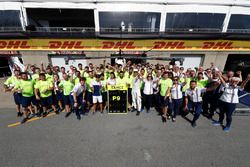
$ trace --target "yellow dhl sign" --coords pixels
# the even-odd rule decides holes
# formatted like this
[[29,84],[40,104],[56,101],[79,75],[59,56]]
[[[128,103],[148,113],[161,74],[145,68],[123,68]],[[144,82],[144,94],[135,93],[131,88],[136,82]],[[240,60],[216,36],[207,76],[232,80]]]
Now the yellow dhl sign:
[[228,40],[121,40],[123,41],[117,40],[113,40],[91,39],[29,39],[25,40],[15,39],[13,40],[0,40],[0,50],[39,50],[73,50],[96,51],[116,51],[120,49],[127,51],[142,51],[151,49],[155,51],[216,51],[250,51],[250,41]]

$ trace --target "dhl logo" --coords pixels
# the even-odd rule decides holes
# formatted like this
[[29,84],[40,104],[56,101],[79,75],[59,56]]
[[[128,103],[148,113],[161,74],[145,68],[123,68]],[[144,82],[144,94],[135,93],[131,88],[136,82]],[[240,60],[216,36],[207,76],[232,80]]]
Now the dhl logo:
[[127,40],[123,41],[113,40],[88,39],[84,40],[61,40],[39,39],[32,39],[28,40],[0,40],[0,50],[84,50],[88,51],[88,50],[92,51],[97,50],[116,50],[120,49],[127,50],[146,50],[150,49],[159,51],[170,50],[230,50],[238,50],[236,51],[243,50],[250,50],[250,41],[234,41],[218,40],[210,41],[203,40],[205,41],[195,40]]

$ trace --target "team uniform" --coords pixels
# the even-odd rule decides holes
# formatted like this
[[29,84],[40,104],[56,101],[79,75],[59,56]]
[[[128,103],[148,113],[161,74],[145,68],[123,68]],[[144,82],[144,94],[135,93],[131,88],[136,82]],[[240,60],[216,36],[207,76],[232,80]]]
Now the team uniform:
[[188,99],[188,108],[189,110],[193,110],[194,108],[194,116],[192,121],[192,125],[194,125],[195,127],[196,122],[198,119],[202,111],[202,93],[206,92],[206,88],[201,89],[196,87],[196,88],[192,90],[191,88],[187,89],[185,93],[185,97],[189,98]]
[[91,82],[91,86],[93,89],[93,93],[92,100],[94,104],[98,103],[102,103],[103,101],[101,94],[102,85],[100,80],[98,83],[96,80],[94,80]]
[[170,90],[171,96],[171,108],[173,112],[172,113],[172,117],[174,121],[176,117],[179,113],[180,109],[182,105],[183,100],[182,89],[182,85],[180,84],[176,84],[178,85],[173,85]]
[[32,80],[21,80],[15,85],[15,89],[20,90],[22,94],[22,98],[21,98],[22,100],[21,101],[22,107],[26,108],[30,106],[32,104],[36,106],[37,104],[37,102],[34,95],[34,86],[35,82]]
[[132,107],[138,111],[141,111],[142,104],[141,100],[142,102],[141,97],[141,90],[140,88],[142,81],[140,78],[136,77],[135,76],[132,80],[132,85],[131,83],[132,87]]
[[48,90],[53,87],[53,83],[50,81],[45,80],[45,81],[40,80],[35,84],[34,88],[39,90],[40,95],[41,99],[40,97],[41,106],[44,107],[54,105],[54,100],[52,94],[52,90]]
[[[12,76],[8,78],[4,83],[4,85],[6,85],[9,89],[13,89],[20,81],[16,76]],[[21,105],[22,101],[22,95],[20,91],[18,92],[14,92],[13,95],[14,101],[16,105]]]
[[166,79],[162,79],[164,78],[160,79],[159,83],[160,87],[160,94],[161,102],[162,106],[167,107],[169,107],[169,99],[164,97],[169,96],[167,93],[168,88],[171,88],[173,84],[172,80],[168,78]]
[[63,100],[65,105],[72,105],[73,102],[72,101],[71,92],[74,87],[74,83],[73,85],[72,81],[68,80],[69,81],[63,80],[65,81],[61,81],[59,85],[60,88],[63,88]]
[[[71,95],[72,97],[74,92],[76,95],[76,101],[77,103],[81,108],[82,113],[84,113],[86,103],[84,97],[84,96],[86,89],[86,85],[82,85],[79,83],[75,85],[72,91]],[[78,119],[80,119],[80,114],[78,108],[78,106],[74,106],[74,110]]]
[[238,91],[241,90],[242,90],[239,86],[235,87],[231,86],[228,82],[222,89],[223,89],[223,92],[220,98],[219,99],[219,107],[220,111],[219,116],[219,122],[222,126],[223,122],[225,113],[226,115],[226,126],[225,128],[229,130],[229,129],[231,125],[232,119],[232,115],[235,110],[236,106],[239,102]]

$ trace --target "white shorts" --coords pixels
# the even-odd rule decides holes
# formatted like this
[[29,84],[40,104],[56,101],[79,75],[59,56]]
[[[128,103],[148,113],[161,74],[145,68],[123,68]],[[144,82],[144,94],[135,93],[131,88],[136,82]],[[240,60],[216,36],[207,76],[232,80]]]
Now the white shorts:
[[102,96],[93,96],[93,102],[94,104],[98,102],[98,103],[102,103],[103,101],[102,100]]

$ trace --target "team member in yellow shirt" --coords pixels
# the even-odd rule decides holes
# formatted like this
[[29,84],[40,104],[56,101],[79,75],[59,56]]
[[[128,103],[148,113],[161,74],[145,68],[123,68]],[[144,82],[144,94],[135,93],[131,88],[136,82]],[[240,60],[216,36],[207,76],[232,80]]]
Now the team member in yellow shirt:
[[170,114],[168,113],[169,103],[170,88],[172,87],[173,83],[171,79],[169,78],[168,77],[168,72],[164,72],[162,77],[159,82],[160,90],[161,102],[162,106],[162,110],[164,121],[165,123],[166,119],[165,118],[171,119],[170,118]]
[[29,108],[31,105],[31,104],[33,105],[35,110],[35,114],[37,114],[37,102],[34,96],[34,82],[33,80],[29,80],[28,77],[27,73],[23,72],[21,75],[22,79],[16,84],[13,90],[13,92],[16,92],[21,91],[22,95],[22,107],[24,108],[24,112],[23,117],[24,115],[23,121],[22,119],[21,123],[25,123],[28,120],[29,116]]
[[[4,88],[5,92],[9,92],[12,91],[12,90],[15,86],[20,81],[19,79],[20,75],[20,71],[16,70],[14,71],[14,75],[8,78],[4,83]],[[21,98],[22,96],[20,92],[14,92],[13,94],[15,105],[16,103],[17,117],[22,116],[21,107]]]
[[53,87],[53,83],[51,81],[47,81],[44,73],[40,73],[39,76],[39,80],[35,85],[35,93],[36,99],[41,101],[41,105],[43,110],[43,116],[44,118],[47,114],[47,107],[50,106],[56,114],[60,114],[59,113],[56,109],[55,105],[54,104],[53,95],[52,97],[52,92],[54,88]]
[[64,80],[60,82],[58,86],[63,89],[63,100],[65,105],[65,109],[67,113],[66,113],[65,117],[68,117],[71,113],[71,107],[73,104],[71,93],[72,89],[73,91],[74,86],[72,76],[69,80],[69,77],[66,73],[64,74],[63,75]]

